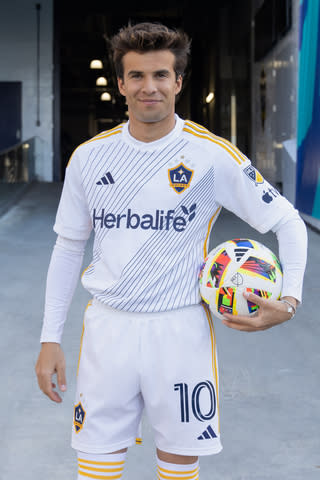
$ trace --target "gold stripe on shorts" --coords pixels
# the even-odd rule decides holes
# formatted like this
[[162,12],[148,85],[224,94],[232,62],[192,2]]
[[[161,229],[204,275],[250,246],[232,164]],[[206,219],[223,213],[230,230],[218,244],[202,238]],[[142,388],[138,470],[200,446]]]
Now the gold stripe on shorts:
[[212,347],[212,364],[213,374],[215,379],[216,391],[217,403],[218,425],[218,430],[220,434],[220,422],[219,399],[219,393],[218,376],[217,359],[216,344],[216,340],[213,321],[211,313],[209,307],[203,303],[202,304],[206,314],[210,330],[211,343]]

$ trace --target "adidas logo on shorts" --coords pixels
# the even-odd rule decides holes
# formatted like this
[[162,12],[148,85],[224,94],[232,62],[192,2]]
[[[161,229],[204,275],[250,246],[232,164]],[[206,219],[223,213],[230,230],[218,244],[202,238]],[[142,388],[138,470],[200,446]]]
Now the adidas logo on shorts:
[[205,431],[198,437],[196,438],[199,440],[210,439],[217,438],[217,436],[211,426],[209,425]]

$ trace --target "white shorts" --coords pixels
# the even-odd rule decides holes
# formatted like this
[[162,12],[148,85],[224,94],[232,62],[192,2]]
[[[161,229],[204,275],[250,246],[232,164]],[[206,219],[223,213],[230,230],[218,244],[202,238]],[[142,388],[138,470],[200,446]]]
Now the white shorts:
[[220,441],[218,370],[216,346],[212,319],[207,309],[202,304],[166,312],[152,313],[134,313],[115,310],[93,299],[88,306],[85,314],[78,369],[77,387],[72,436],[72,448],[87,453],[110,453],[136,443],[142,414],[144,408],[154,432],[155,445],[161,450],[179,455],[208,455],[218,453],[222,448]]

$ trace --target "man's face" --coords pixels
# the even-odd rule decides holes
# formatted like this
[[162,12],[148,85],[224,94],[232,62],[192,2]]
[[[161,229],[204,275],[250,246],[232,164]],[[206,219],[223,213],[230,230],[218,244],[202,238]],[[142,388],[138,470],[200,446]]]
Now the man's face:
[[118,78],[118,85],[120,93],[125,96],[127,101],[130,120],[146,123],[151,123],[164,121],[174,115],[175,107],[175,96],[180,92],[182,84],[182,76],[176,78],[176,74],[174,70],[174,64],[175,56],[168,50],[160,50],[145,53],[129,52],[123,56],[123,62],[124,72],[123,79]]

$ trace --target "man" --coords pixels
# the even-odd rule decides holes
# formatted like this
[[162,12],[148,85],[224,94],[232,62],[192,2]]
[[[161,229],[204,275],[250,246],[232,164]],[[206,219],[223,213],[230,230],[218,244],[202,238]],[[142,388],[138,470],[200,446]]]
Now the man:
[[222,206],[232,211],[262,233],[271,229],[277,234],[284,273],[282,300],[272,301],[250,294],[248,298],[259,306],[256,316],[225,316],[225,325],[239,330],[252,331],[266,329],[291,319],[301,298],[302,282],[306,259],[306,229],[296,210],[276,190],[270,202],[264,201],[266,191],[272,187],[264,180],[255,183],[247,171],[256,172],[248,160],[236,147],[193,122],[181,120],[175,113],[175,99],[181,89],[190,43],[185,33],[171,30],[160,24],[144,23],[122,29],[112,40],[119,92],[126,97],[130,121],[96,136],[78,147],[70,159],[54,228],[58,236],[48,271],[45,315],[41,338],[42,346],[36,368],[40,388],[55,402],[61,401],[51,377],[56,372],[60,391],[66,390],[64,356],[60,344],[63,326],[78,277],[86,241],[94,228],[95,236],[92,262],[82,275],[82,282],[92,295],[85,314],[79,361],[72,445],[78,452],[78,480],[86,477],[106,479],[121,477],[127,448],[135,443],[144,407],[153,427],[157,449],[158,478],[198,479],[198,456],[218,453],[222,447],[220,441],[218,375],[214,330],[210,312],[199,301],[198,275],[209,236]]

